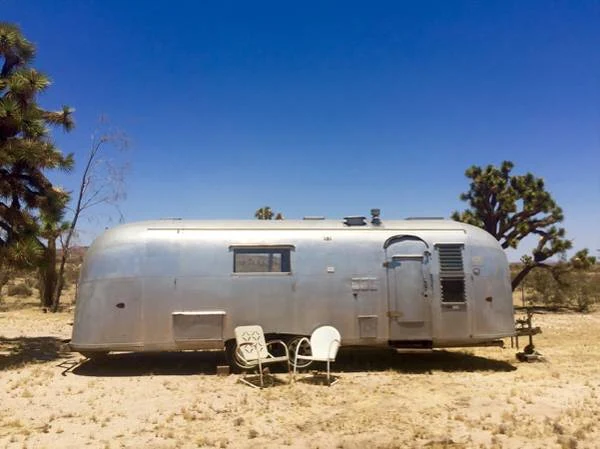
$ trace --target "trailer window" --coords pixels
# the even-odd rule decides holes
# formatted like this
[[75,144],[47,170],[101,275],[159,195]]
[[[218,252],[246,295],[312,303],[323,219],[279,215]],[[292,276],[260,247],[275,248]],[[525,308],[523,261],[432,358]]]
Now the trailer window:
[[465,289],[465,279],[463,263],[463,244],[437,244],[436,248],[438,252],[440,271],[441,295],[442,302],[466,302]]
[[441,279],[442,301],[445,302],[465,302],[465,287],[463,278],[459,280],[455,279]]
[[286,248],[234,248],[234,267],[233,271],[237,273],[291,273],[290,249]]

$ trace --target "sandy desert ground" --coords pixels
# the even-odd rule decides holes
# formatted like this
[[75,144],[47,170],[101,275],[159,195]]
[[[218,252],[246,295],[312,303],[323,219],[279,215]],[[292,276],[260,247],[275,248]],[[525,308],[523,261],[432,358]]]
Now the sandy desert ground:
[[44,314],[33,303],[4,304],[0,310],[0,447],[17,448],[141,447],[156,448],[185,448],[206,447],[229,448],[479,448],[599,448],[600,444],[600,314],[550,314],[536,317],[544,333],[536,338],[536,346],[549,359],[547,363],[517,363],[514,349],[493,348],[443,351],[426,354],[397,355],[387,351],[341,350],[334,368],[341,381],[332,387],[303,382],[258,390],[238,382],[239,375],[215,376],[215,366],[222,361],[220,353],[186,353],[155,355],[115,354],[103,362],[87,361],[64,375],[63,370],[82,356],[60,352],[61,341],[70,337],[72,313]]

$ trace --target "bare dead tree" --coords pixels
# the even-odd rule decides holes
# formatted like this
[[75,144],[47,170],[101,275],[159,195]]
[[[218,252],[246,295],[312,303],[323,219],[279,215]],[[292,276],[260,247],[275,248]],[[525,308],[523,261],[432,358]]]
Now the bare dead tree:
[[82,216],[91,209],[100,205],[109,205],[118,213],[120,223],[123,219],[123,215],[118,205],[126,196],[124,187],[125,175],[129,168],[127,163],[118,163],[107,154],[110,148],[122,151],[129,147],[129,140],[123,132],[106,127],[106,119],[100,118],[101,128],[92,135],[90,147],[80,181],[74,206],[69,208],[73,214],[67,230],[59,236],[62,252],[58,273],[58,279],[53,297],[52,312],[57,311],[64,286],[64,274],[66,263],[69,258],[72,241],[76,234],[77,226]]

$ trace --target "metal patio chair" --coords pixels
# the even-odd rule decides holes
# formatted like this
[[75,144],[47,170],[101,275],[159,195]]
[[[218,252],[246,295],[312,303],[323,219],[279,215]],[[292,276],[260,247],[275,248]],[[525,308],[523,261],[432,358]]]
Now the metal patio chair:
[[[258,372],[260,379],[260,388],[264,388],[264,378],[265,370],[264,365],[287,362],[288,376],[291,383],[291,378],[289,352],[286,344],[282,340],[265,341],[264,333],[261,325],[250,325],[248,326],[239,326],[235,328],[236,347],[235,352],[235,361],[238,366],[244,370],[248,371],[258,368]],[[283,348],[285,355],[275,356],[269,350],[272,345],[277,345]],[[258,386],[251,382],[244,376],[239,380],[255,388]],[[273,375],[271,380],[276,380]]]
[[297,350],[294,359],[294,374],[293,378],[295,379],[297,366],[299,360],[315,361],[326,362],[327,372],[327,384],[330,386],[336,383],[339,379],[336,379],[331,383],[330,366],[331,362],[335,361],[338,349],[341,344],[341,336],[338,330],[331,326],[320,326],[313,331],[311,335],[310,340],[306,337],[300,340],[297,347],[300,348],[304,342],[310,345],[311,355],[305,355],[300,354]]

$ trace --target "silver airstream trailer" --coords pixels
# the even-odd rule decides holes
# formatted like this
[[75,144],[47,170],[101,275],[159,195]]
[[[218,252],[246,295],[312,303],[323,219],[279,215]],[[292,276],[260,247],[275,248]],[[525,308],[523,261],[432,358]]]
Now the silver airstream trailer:
[[311,219],[276,221],[202,221],[158,220],[121,225],[107,231],[94,242],[87,252],[80,277],[71,348],[90,357],[112,351],[160,351],[218,349],[234,350],[234,328],[239,325],[260,324],[267,334],[283,339],[295,350],[294,342],[320,325],[329,324],[339,329],[344,345],[376,346],[389,345],[398,348],[423,348],[489,345],[514,334],[513,307],[507,258],[497,241],[483,230],[466,224],[440,219],[415,219],[383,221],[376,214],[370,219],[350,216],[342,220]]

